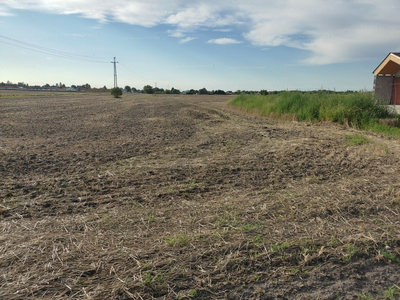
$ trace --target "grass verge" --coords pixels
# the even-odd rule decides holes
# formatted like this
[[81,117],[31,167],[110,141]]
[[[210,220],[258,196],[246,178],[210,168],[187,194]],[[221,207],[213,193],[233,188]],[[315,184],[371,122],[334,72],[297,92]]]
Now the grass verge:
[[389,111],[387,107],[380,104],[373,100],[371,93],[331,94],[321,92],[317,93],[287,92],[283,93],[263,96],[264,95],[240,95],[228,103],[231,105],[237,106],[249,111],[257,110],[263,115],[287,119],[292,116],[290,119],[296,119],[300,121],[310,121],[315,122],[326,121],[330,121],[348,125],[355,128],[367,130],[394,135],[400,135],[400,129],[386,124],[381,120],[395,120],[394,124],[398,124],[400,120],[400,116],[394,113]]

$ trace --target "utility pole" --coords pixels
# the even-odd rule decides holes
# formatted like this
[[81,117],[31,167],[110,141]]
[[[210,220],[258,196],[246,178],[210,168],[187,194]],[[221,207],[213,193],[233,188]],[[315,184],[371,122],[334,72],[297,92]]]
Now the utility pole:
[[117,84],[117,74],[116,63],[119,63],[117,62],[116,61],[116,57],[114,57],[114,61],[110,62],[114,64],[114,88],[118,87]]

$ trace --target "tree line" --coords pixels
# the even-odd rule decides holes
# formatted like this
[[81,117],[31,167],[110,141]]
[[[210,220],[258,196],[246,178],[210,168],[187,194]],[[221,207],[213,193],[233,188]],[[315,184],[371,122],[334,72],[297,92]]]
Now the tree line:
[[225,91],[220,89],[214,90],[210,90],[210,91],[205,88],[197,89],[191,89],[183,91],[176,89],[173,87],[170,89],[166,89],[155,87],[148,85],[144,86],[142,90],[131,87],[127,85],[124,89],[127,92],[137,93],[154,94],[190,94],[207,95],[211,95],[215,94],[219,95],[234,94],[248,93],[249,94],[251,93],[256,94],[260,92],[258,91],[252,91],[238,90],[234,92],[230,91]]

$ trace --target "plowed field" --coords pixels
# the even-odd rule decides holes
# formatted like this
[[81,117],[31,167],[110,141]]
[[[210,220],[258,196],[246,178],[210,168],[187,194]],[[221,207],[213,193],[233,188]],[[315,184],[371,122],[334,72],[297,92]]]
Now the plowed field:
[[[392,295],[396,300],[400,292],[400,149],[398,140],[329,123],[312,124],[274,121],[240,112],[226,104],[233,96],[167,95],[148,95],[124,94],[120,100],[101,94],[59,94],[1,92],[0,103],[0,299],[326,299],[385,299]],[[366,138],[361,143],[354,143],[352,138],[360,134]]]

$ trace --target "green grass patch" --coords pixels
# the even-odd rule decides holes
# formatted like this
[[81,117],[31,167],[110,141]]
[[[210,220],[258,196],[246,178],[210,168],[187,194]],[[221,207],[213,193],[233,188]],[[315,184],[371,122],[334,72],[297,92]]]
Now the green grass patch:
[[244,231],[253,231],[258,229],[262,229],[263,227],[263,225],[259,224],[245,224],[241,226],[241,229]]
[[277,244],[272,245],[272,249],[273,251],[277,251],[288,248],[290,245],[289,243],[283,242],[285,243]]
[[395,119],[400,120],[400,116],[390,111],[387,106],[381,105],[374,100],[371,93],[366,93],[362,92],[347,94],[344,93],[332,94],[321,92],[283,92],[278,94],[262,95],[248,95],[242,94],[228,103],[231,105],[237,106],[249,111],[258,111],[263,115],[283,118],[291,115],[296,117],[299,121],[309,121],[314,122],[329,121],[341,124],[347,124],[352,127],[356,128],[394,135],[400,135],[400,128],[393,127],[379,122],[380,119]]
[[367,139],[367,138],[360,134],[356,134],[352,135],[347,135],[345,136],[346,144],[351,145],[357,146],[358,145],[362,145],[366,144],[371,143],[371,140]]
[[359,251],[359,249],[353,245],[345,245],[344,249],[345,247],[346,252],[343,258],[344,261],[350,261],[355,254]]
[[264,244],[265,241],[264,240],[262,236],[260,235],[262,234],[259,234],[254,237],[253,238],[254,243],[257,244]]
[[393,286],[391,287],[390,287],[386,290],[385,290],[383,294],[385,298],[385,299],[394,300],[400,299],[400,290],[397,286]]
[[165,240],[166,244],[170,246],[184,246],[188,244],[189,242],[189,237],[182,233],[182,234],[178,236],[166,237]]
[[359,293],[355,295],[359,298],[357,299],[364,300],[374,300],[373,296],[369,295],[370,294]]
[[400,260],[395,254],[384,251],[383,250],[382,254],[384,257],[392,261],[400,264]]
[[192,298],[196,298],[198,295],[197,290],[191,290],[189,293],[190,297]]

